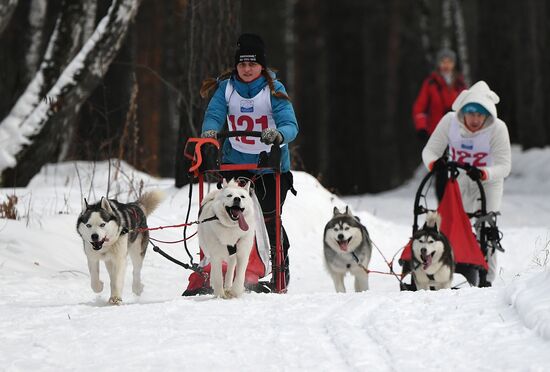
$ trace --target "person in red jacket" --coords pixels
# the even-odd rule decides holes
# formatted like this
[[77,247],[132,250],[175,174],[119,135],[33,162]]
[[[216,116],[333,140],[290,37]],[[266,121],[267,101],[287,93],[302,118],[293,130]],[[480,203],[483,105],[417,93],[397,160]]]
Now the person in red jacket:
[[467,88],[462,75],[456,69],[456,54],[450,49],[444,48],[439,51],[436,58],[437,70],[433,71],[424,81],[420,91],[413,105],[413,119],[416,131],[419,138],[423,145],[425,144],[435,129],[440,120],[447,112],[451,111],[451,107],[454,101],[463,90]]

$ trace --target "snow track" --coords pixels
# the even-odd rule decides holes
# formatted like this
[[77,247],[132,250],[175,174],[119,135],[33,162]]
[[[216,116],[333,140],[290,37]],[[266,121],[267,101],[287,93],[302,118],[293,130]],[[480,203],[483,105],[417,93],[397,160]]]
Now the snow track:
[[[514,211],[514,216],[503,216],[506,254],[501,256],[501,275],[493,288],[408,292],[399,292],[396,278],[384,275],[371,275],[369,292],[336,294],[322,261],[322,231],[335,206],[341,207],[346,203],[321,187],[313,177],[297,171],[295,178],[298,197],[288,195],[283,221],[291,240],[291,278],[289,293],[283,295],[250,293],[237,300],[218,300],[208,296],[185,298],[179,296],[187,284],[188,273],[149,250],[143,268],[144,294],[138,298],[131,294],[131,268],[127,271],[123,306],[108,306],[108,279],[103,266],[100,273],[107,289],[99,296],[91,291],[83,248],[73,225],[81,206],[78,192],[68,188],[75,166],[67,163],[38,176],[27,189],[16,190],[24,207],[32,196],[32,218],[16,221],[0,220],[0,370],[4,371],[180,371],[184,370],[221,371],[547,371],[550,364],[550,286],[550,276],[543,260],[533,265],[534,257],[544,258],[550,235],[550,227],[542,224],[550,220],[548,197],[542,194],[538,200],[537,219],[533,221],[531,209]],[[383,253],[390,258],[408,239],[411,201],[410,193],[405,187],[395,192],[346,200],[359,215]],[[172,180],[149,180],[145,188],[159,187],[167,190],[168,198],[150,219],[150,225],[155,226],[184,221],[188,190],[171,189]],[[164,240],[181,240],[181,231],[156,231],[154,237]],[[169,253],[187,262],[183,246],[162,246]],[[372,269],[386,271],[386,265],[377,252],[373,252]],[[514,194],[505,199],[504,208],[521,203],[521,194]],[[108,167],[99,165],[94,179],[101,180]],[[352,278],[346,277],[346,288],[353,289]],[[52,195],[56,195],[60,205],[52,205]],[[371,207],[378,208],[380,218],[373,215]],[[197,250],[196,242],[190,241],[190,250]],[[14,191],[0,189],[0,196]],[[532,195],[531,204],[536,205],[536,195]],[[523,220],[526,227],[514,223]],[[58,214],[61,208],[69,214]]]

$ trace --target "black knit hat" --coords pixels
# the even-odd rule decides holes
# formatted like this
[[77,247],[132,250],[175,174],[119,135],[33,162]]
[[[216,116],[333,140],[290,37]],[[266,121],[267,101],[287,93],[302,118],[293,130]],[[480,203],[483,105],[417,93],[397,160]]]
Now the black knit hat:
[[235,66],[241,62],[255,62],[261,64],[265,69],[266,65],[266,59],[264,45],[263,41],[259,35],[246,33],[240,36],[237,42],[237,49],[235,55]]

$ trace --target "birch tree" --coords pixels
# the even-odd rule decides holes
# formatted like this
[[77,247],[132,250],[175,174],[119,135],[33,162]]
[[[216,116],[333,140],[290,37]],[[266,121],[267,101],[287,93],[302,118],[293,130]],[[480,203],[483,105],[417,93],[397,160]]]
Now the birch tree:
[[471,83],[471,79],[469,57],[467,45],[467,37],[465,25],[464,21],[464,17],[461,4],[459,0],[453,0],[453,16],[455,24],[455,28],[457,41],[457,51],[460,58],[461,66],[461,70],[464,77],[465,82],[468,87]]
[[[23,120],[12,120],[11,113],[0,125],[0,168],[2,185],[26,185],[46,162],[57,160],[64,132],[94,88],[99,84],[117,53],[126,35],[129,25],[137,12],[141,0],[113,0],[107,13],[98,24],[90,38],[66,67],[51,80],[56,81],[42,98],[38,93]],[[67,55],[72,53],[71,47],[68,48]],[[72,8],[71,1],[66,8]],[[63,31],[56,37],[62,37]]]
[[28,32],[30,39],[29,45],[25,59],[27,76],[27,81],[31,80],[37,69],[40,62],[44,28],[48,2],[47,0],[32,0],[30,7],[29,16],[28,15],[29,28]]
[[[2,130],[8,128],[12,131],[17,131],[25,120],[32,114],[34,109],[39,105],[42,100],[48,101],[53,104],[53,98],[45,96],[55,83],[61,73],[75,56],[82,44],[79,35],[82,31],[81,20],[83,17],[83,4],[86,0],[74,1],[68,1],[64,0],[61,13],[60,13],[40,67],[22,95],[19,98],[8,115],[0,124],[0,135]],[[9,141],[10,137],[6,136],[4,140]],[[15,164],[12,160],[9,164],[13,165]]]

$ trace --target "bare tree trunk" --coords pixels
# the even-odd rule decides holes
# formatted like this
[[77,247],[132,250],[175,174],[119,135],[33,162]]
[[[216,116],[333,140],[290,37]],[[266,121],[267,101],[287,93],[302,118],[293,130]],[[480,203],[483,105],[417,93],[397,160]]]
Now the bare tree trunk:
[[470,68],[468,51],[467,44],[467,37],[462,8],[460,0],[453,0],[453,11],[455,26],[456,26],[457,50],[461,66],[461,70],[464,77],[465,82],[468,87],[471,83]]
[[307,171],[322,179],[328,178],[331,145],[330,136],[330,122],[328,54],[327,35],[330,33],[326,21],[327,8],[331,6],[329,2],[317,2],[313,0],[298,0],[295,9],[295,17],[302,21],[295,23],[296,44],[301,47],[294,49],[295,71],[295,81],[305,83],[294,85],[294,92],[293,103],[297,112],[300,128],[300,133],[296,141],[297,145],[300,146],[301,154],[307,166]]
[[285,32],[286,66],[286,89],[292,97],[295,81],[295,52],[294,54],[296,36],[295,27],[296,20],[295,19],[295,9],[297,0],[285,0]]
[[240,31],[241,7],[241,2],[232,0],[193,0],[186,3],[184,7],[180,8],[182,16],[179,36],[180,44],[178,51],[178,69],[180,73],[177,85],[181,93],[178,97],[179,119],[179,132],[177,138],[175,157],[175,183],[178,188],[189,182],[187,171],[189,167],[188,160],[183,157],[183,149],[188,137],[195,137],[199,135],[205,108],[209,101],[200,97],[199,92],[202,81],[208,77],[216,77],[221,72],[232,66],[233,56],[237,35]]
[[382,126],[380,141],[384,146],[386,151],[385,157],[388,162],[387,170],[388,174],[387,180],[380,180],[380,186],[376,185],[377,190],[387,188],[388,181],[391,186],[397,186],[401,181],[400,177],[401,167],[399,148],[399,143],[395,139],[401,131],[401,125],[397,125],[397,120],[399,93],[399,86],[400,82],[398,77],[400,60],[400,44],[401,22],[400,0],[391,0],[389,7],[389,20],[387,61],[387,78],[385,90],[386,94],[385,100],[386,106],[386,125]]
[[421,32],[420,38],[424,53],[424,57],[426,61],[429,66],[433,66],[434,63],[433,48],[430,36],[430,28],[431,24],[430,19],[430,9],[427,0],[421,0],[417,3],[419,3],[420,11],[420,15],[418,19],[419,23],[419,27]]
[[441,34],[441,42],[440,46],[443,48],[451,48],[452,46],[451,37],[452,19],[451,4],[451,0],[442,0],[442,10],[443,30]]
[[173,1],[148,1],[143,3],[140,13],[137,18],[136,37],[138,45],[136,50],[137,74],[139,89],[137,113],[140,136],[138,140],[140,145],[140,153],[138,157],[138,162],[135,166],[151,174],[158,174],[159,159],[158,155],[162,147],[160,142],[162,135],[161,130],[164,105],[163,87],[158,78],[163,74],[162,68],[164,58],[163,51],[164,33],[171,32],[166,29],[165,8]]
[[550,140],[550,132],[548,128],[548,119],[544,116],[545,106],[548,107],[548,92],[544,91],[543,78],[548,66],[544,64],[543,55],[547,46],[545,38],[548,23],[545,17],[545,11],[540,8],[540,2],[533,0],[528,0],[514,5],[517,13],[521,12],[522,19],[516,32],[515,46],[516,70],[516,95],[515,99],[516,107],[515,118],[520,141],[525,148],[544,147]]
[[9,23],[13,14],[18,3],[18,0],[0,0],[0,36]]
[[[3,138],[1,134],[3,129],[12,130],[21,127],[22,123],[32,114],[34,109],[44,100],[53,105],[56,103],[51,97],[46,97],[46,94],[56,82],[61,72],[75,56],[78,49],[82,45],[79,36],[81,32],[81,27],[80,23],[83,15],[83,4],[86,0],[74,1],[66,1],[64,0],[61,13],[58,18],[42,62],[39,70],[29,84],[24,92],[17,101],[6,118],[0,124],[0,144]],[[2,170],[1,163],[0,170]]]
[[[83,7],[83,15],[81,24],[82,28],[82,32],[79,32],[81,38],[74,39],[74,43],[79,45],[79,47],[85,44],[88,39],[92,36],[96,26],[97,9],[98,7],[97,0],[89,0],[84,2]],[[82,123],[78,123],[77,125],[69,125],[67,129],[64,133],[60,152],[59,156],[59,160],[66,160],[73,148],[79,144],[74,142],[75,135],[78,131],[79,127]],[[78,115],[74,120],[80,121]]]
[[30,42],[26,57],[27,82],[31,80],[36,72],[41,59],[42,42],[43,38],[45,21],[46,23],[47,0],[32,0],[30,7],[29,18],[29,32]]
[[82,104],[100,82],[118,51],[127,32],[129,24],[133,19],[139,6],[140,0],[114,0],[107,14],[98,25],[94,33],[78,54],[60,75],[56,82],[47,94],[48,101],[42,100],[32,113],[17,129],[19,137],[13,140],[8,153],[16,163],[15,167],[6,169],[6,161],[0,169],[3,171],[1,181],[3,185],[26,185],[45,163],[56,159],[62,138],[59,134],[66,130],[66,125],[78,112]]
[[83,43],[90,38],[94,31],[96,26],[97,6],[98,8],[97,0],[90,0],[85,2],[84,9],[86,15],[84,19],[84,23],[83,27],[84,27],[82,35]]

